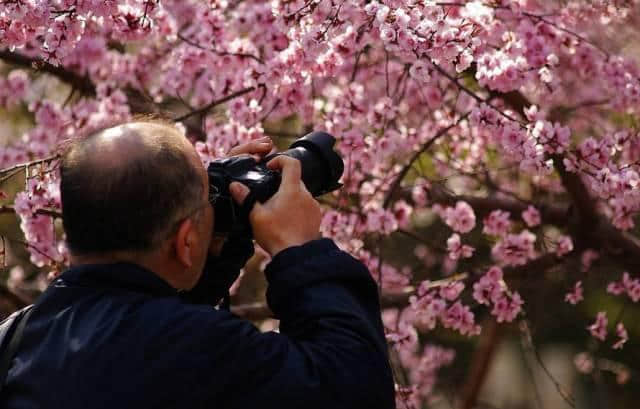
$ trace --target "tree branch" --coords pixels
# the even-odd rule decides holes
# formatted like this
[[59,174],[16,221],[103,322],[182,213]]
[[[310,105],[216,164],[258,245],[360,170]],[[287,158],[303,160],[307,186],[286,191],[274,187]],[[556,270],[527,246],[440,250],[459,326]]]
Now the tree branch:
[[[528,208],[529,205],[535,206],[541,212],[541,218],[544,223],[553,224],[559,226],[564,226],[567,222],[567,207],[529,202],[518,200],[512,198],[492,196],[493,197],[483,197],[467,195],[456,195],[449,192],[445,189],[434,185],[429,191],[429,198],[432,202],[447,205],[454,205],[459,201],[465,201],[472,207],[477,215],[482,217],[495,210],[503,210],[508,211],[513,215],[519,215]],[[409,190],[403,191],[401,197],[411,204],[413,201]]]
[[0,58],[6,62],[15,65],[31,69],[37,72],[43,72],[54,76],[58,78],[62,81],[70,85],[85,95],[92,96],[96,95],[95,87],[91,80],[85,76],[81,76],[60,66],[55,66],[42,60],[25,56],[18,53],[2,50],[0,53]]
[[384,209],[388,207],[395,192],[415,161],[427,150],[442,136],[446,134],[468,116],[470,112],[467,112],[452,124],[439,130],[433,137],[423,144],[423,146],[417,151],[414,154],[406,164],[395,179],[385,198],[383,205]]
[[248,93],[254,91],[257,87],[249,87],[235,92],[219,99],[215,100],[201,108],[189,112],[173,119],[174,122],[179,122],[184,120],[192,116],[201,114],[205,114],[214,107],[230,100]]
[[[43,208],[35,210],[35,214],[49,216],[58,218],[62,218],[62,214],[60,211],[50,208]],[[5,213],[16,213],[14,205],[0,205],[0,214]]]
[[473,409],[476,405],[477,399],[487,375],[501,336],[498,325],[494,319],[489,318],[483,326],[482,334],[480,338],[479,343],[472,357],[470,373],[468,380],[464,386],[462,396],[461,409]]

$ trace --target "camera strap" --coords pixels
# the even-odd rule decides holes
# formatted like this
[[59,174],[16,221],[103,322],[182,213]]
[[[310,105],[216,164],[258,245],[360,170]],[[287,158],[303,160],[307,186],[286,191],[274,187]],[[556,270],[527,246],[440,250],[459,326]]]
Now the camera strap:
[[0,346],[2,353],[0,357],[0,395],[3,390],[12,359],[16,353],[21,340],[27,322],[33,310],[33,304],[13,313],[0,324]]

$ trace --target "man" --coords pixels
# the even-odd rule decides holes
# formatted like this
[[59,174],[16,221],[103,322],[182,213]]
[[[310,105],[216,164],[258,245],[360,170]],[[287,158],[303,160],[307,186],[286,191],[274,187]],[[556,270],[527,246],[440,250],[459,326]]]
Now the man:
[[[256,242],[273,257],[265,272],[268,280],[267,301],[280,323],[280,332],[261,333],[250,323],[202,301],[215,302],[212,283],[229,282],[227,268],[244,264],[247,255],[237,262],[242,240],[225,242],[221,256],[211,238],[216,216],[208,200],[209,188],[207,175],[192,145],[171,125],[142,121],[107,128],[75,143],[64,156],[61,166],[61,191],[64,225],[73,266],[54,281],[35,305],[8,376],[1,407],[12,409],[51,408],[280,408],[394,408],[394,393],[375,285],[364,265],[339,249],[329,239],[319,239],[320,209],[300,179],[300,162],[279,155],[268,166],[283,173],[279,191],[267,202],[255,205],[249,216]],[[265,155],[273,146],[267,138],[235,148],[230,154]],[[232,184],[232,195],[240,204],[249,190],[242,184]]]

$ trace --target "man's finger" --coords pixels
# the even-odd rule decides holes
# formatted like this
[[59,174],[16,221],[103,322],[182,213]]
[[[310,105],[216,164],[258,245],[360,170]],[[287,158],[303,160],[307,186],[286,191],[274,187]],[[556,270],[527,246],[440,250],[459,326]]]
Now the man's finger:
[[268,136],[263,138],[257,139],[241,145],[236,146],[229,151],[228,156],[234,156],[242,154],[265,154],[271,151],[273,144],[272,140]]
[[232,182],[229,186],[230,193],[233,198],[238,204],[242,204],[248,195],[250,191],[248,187],[243,184],[239,182]]
[[271,169],[281,169],[282,173],[282,177],[281,186],[288,188],[293,188],[298,189],[301,181],[301,168],[299,160],[285,155],[279,155],[267,163],[267,167]]

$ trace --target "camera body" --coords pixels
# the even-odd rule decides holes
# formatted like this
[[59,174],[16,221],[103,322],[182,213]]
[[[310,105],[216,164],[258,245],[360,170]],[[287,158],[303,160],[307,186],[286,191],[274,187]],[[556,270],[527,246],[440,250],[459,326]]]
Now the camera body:
[[[276,193],[280,185],[281,179],[281,173],[267,168],[266,163],[276,156],[285,155],[300,160],[302,173],[301,177],[307,189],[315,197],[336,190],[342,186],[338,181],[342,175],[344,168],[343,162],[339,155],[334,151],[335,138],[330,134],[323,132],[312,132],[297,140],[285,151],[269,155],[257,163],[250,155],[244,155],[216,160],[210,163],[208,169],[210,188],[210,200],[214,207],[215,219],[214,229],[216,233],[228,234],[232,231],[251,236],[251,227],[249,223],[248,214],[256,201],[263,203]],[[242,183],[248,187],[250,192],[243,205],[238,205],[233,199],[229,191],[229,184],[234,181]]]

